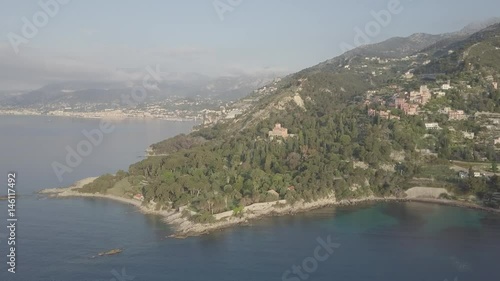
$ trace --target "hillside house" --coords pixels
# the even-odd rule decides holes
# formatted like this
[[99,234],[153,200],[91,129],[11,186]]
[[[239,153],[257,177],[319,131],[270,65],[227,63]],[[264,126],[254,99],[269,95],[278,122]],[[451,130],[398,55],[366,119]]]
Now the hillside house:
[[443,108],[438,110],[438,113],[444,114],[448,114],[452,109],[449,107],[445,107]]
[[412,79],[414,78],[414,74],[412,72],[409,71],[407,72],[402,76],[406,79]]
[[451,83],[449,80],[448,82],[442,85],[441,88],[443,90],[448,90],[452,89],[451,84]]
[[471,132],[473,133],[467,132],[462,132],[463,135],[465,139],[468,139],[473,140],[475,137],[475,133]]
[[381,111],[378,113],[380,118],[385,119],[389,119],[391,114],[390,111]]
[[437,130],[441,129],[438,123],[425,123],[425,126],[427,130]]
[[403,108],[406,104],[406,100],[403,98],[395,98],[394,100],[394,104],[396,108],[400,109],[404,109]]
[[445,97],[446,96],[446,92],[440,91],[435,92],[436,96],[439,97]]
[[498,90],[498,82],[492,82],[492,85],[495,90]]
[[464,112],[463,110],[452,110],[448,112],[448,116],[449,120],[454,120],[458,121],[467,119],[467,117]]
[[405,115],[413,116],[418,115],[419,106],[416,104],[407,104],[407,103],[403,105],[399,108],[405,113]]
[[142,195],[144,194],[140,194],[141,193],[134,195],[133,199],[134,198],[136,200],[141,201],[141,202],[145,200],[144,196]]
[[411,102],[418,103],[424,105],[428,103],[431,99],[432,96],[431,93],[426,85],[423,85],[420,87],[420,91],[414,91],[410,92],[409,97],[409,101]]
[[494,140],[494,145],[500,144],[500,137],[499,137],[495,139]]
[[279,123],[277,123],[273,129],[274,130],[269,131],[269,137],[271,140],[278,137],[285,138],[289,137],[288,130],[289,129],[282,127],[283,126]]

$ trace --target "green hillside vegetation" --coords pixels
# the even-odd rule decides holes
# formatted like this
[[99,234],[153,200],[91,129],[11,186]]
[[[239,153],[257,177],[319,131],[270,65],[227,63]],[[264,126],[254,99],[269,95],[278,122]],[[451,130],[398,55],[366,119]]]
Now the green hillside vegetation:
[[[311,201],[335,195],[338,200],[370,196],[402,196],[406,189],[424,183],[428,186],[445,187],[459,195],[476,195],[490,206],[498,207],[492,195],[500,190],[499,177],[460,179],[455,171],[451,169],[449,160],[476,161],[485,158],[489,161],[500,161],[491,141],[477,142],[464,139],[456,130],[472,132],[479,135],[485,130],[473,120],[451,121],[437,111],[445,106],[463,110],[470,114],[480,111],[500,112],[500,91],[492,89],[484,74],[497,75],[500,62],[492,37],[499,28],[463,41],[452,53],[438,57],[433,62],[423,65],[428,56],[416,56],[413,61],[398,60],[392,63],[366,62],[363,55],[347,58],[339,58],[302,71],[283,79],[276,94],[262,96],[246,113],[231,122],[224,122],[164,141],[151,146],[156,157],[151,157],[130,166],[129,171],[101,177],[83,188],[80,192],[107,193],[122,189],[124,194],[143,193],[146,202],[155,201],[159,208],[176,209],[186,206],[197,214],[191,219],[201,222],[213,221],[212,214],[230,210],[237,212],[242,206],[285,199],[291,204],[299,200]],[[392,110],[392,114],[400,116],[400,120],[367,116],[367,107],[364,103],[367,91],[377,91],[382,99],[389,99],[395,94],[394,85],[410,92],[424,82],[400,78],[402,74],[416,66],[419,73],[443,73],[440,79],[464,80],[480,94],[465,94],[458,89],[450,90],[445,97],[433,99],[424,109],[427,113],[419,116],[404,116],[400,110]],[[270,140],[267,133],[279,122],[292,136]],[[446,129],[430,132],[423,125],[427,122],[438,122]],[[466,60],[461,60],[466,49],[479,42],[486,42],[479,48],[473,48]],[[437,158],[419,153],[425,149],[436,154]],[[377,110],[387,109],[386,105],[376,105]],[[302,105],[293,98],[300,97]]]

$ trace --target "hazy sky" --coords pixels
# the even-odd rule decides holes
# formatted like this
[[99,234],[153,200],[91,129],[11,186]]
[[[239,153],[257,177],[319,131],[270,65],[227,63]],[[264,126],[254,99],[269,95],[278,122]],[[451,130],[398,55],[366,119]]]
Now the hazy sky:
[[[121,69],[143,69],[148,65],[159,65],[163,72],[197,72],[212,75],[274,71],[293,72],[341,54],[341,42],[354,45],[355,28],[364,29],[369,22],[373,20],[372,11],[387,10],[388,3],[395,0],[150,0],[72,0],[60,5],[59,9],[31,39],[23,35],[23,16],[33,23],[33,17],[43,11],[38,1],[10,0],[0,0],[0,89],[31,88],[51,82],[70,80],[114,80],[119,81],[131,79],[130,72]],[[369,39],[376,42],[395,36],[407,36],[417,32],[436,33],[456,31],[471,22],[500,16],[500,1],[496,0],[400,0],[401,13],[391,15],[391,20]],[[16,33],[20,51],[15,53],[9,38]],[[218,13],[214,3],[221,9]],[[43,23],[43,15],[38,21]],[[57,0],[40,0],[46,2]]]

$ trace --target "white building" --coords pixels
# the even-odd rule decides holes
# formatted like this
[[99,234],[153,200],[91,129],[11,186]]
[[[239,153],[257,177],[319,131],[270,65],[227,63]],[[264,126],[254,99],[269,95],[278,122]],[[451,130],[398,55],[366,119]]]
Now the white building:
[[434,93],[437,95],[435,96],[440,97],[445,97],[446,96],[446,92],[440,91]]
[[447,83],[442,85],[441,88],[443,90],[448,90],[452,89],[451,84],[451,83],[449,80]]
[[425,123],[425,126],[427,130],[436,130],[441,129],[438,123]]
[[473,133],[466,132],[462,132],[463,135],[465,139],[469,139],[471,140],[475,138],[475,134]]

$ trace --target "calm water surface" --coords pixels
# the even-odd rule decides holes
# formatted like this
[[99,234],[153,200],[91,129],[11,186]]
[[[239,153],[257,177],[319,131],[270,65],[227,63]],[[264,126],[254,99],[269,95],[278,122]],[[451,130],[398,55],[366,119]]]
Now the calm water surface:
[[[71,174],[65,174],[61,183],[50,168],[53,161],[64,162],[66,145],[73,147],[83,139],[82,131],[96,128],[99,121],[91,120],[37,117],[10,117],[0,116],[0,177],[6,178],[7,171],[17,171],[19,176],[18,189],[21,194],[18,204],[18,262],[16,275],[7,273],[5,227],[0,227],[0,280],[34,280],[74,281],[101,280],[112,281],[171,280],[175,281],[192,280],[236,281],[241,280],[403,280],[407,281],[482,280],[500,280],[500,216],[460,208],[416,203],[386,203],[324,209],[301,215],[266,219],[205,236],[181,240],[164,238],[172,232],[158,217],[141,215],[133,207],[110,201],[91,199],[46,199],[33,194],[37,190],[48,187],[65,186],[79,179],[125,169],[131,164],[141,159],[147,146],[164,138],[189,131],[193,124],[161,121],[125,121],[116,123],[116,128]],[[315,250],[327,239],[339,245],[330,254],[320,247],[321,261],[315,260]],[[125,248],[124,252],[116,256],[91,259],[96,253],[113,248]],[[6,202],[0,202],[0,225],[5,225],[7,206]],[[5,180],[1,180],[1,194],[5,194]]]

